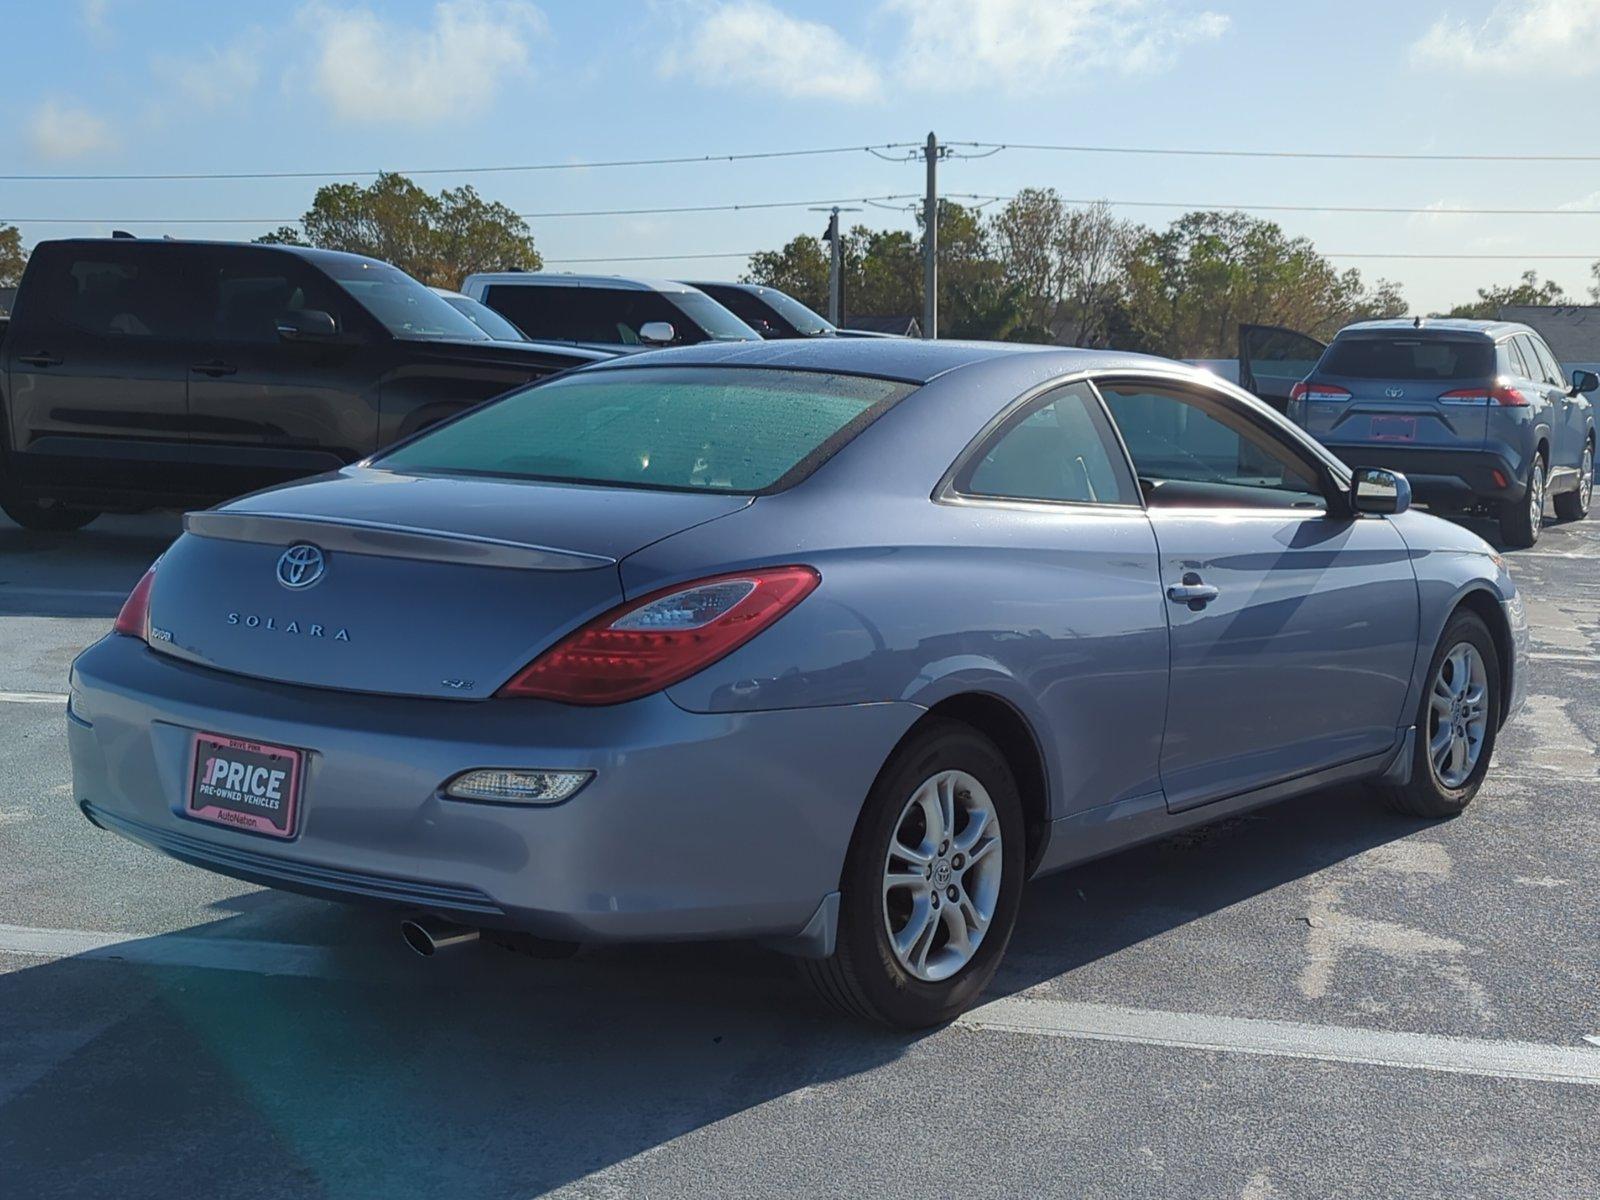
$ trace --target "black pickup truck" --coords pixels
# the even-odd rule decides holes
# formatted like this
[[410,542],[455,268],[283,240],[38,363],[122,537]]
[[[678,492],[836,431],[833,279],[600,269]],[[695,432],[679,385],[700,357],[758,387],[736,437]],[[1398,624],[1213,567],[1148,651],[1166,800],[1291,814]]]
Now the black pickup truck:
[[524,383],[612,355],[570,346],[495,341],[442,298],[392,265],[357,255],[287,246],[112,238],[43,242],[33,250],[0,349],[0,509],[29,530],[79,529],[101,512],[203,504],[350,463],[439,419]]

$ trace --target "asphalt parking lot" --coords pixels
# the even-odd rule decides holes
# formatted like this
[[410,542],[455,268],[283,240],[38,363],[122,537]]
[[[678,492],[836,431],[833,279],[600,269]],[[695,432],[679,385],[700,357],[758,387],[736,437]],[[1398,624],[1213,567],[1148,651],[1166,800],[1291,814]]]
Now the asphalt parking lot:
[[953,1026],[925,1036],[892,1035],[843,1023],[813,1006],[782,959],[755,949],[711,946],[595,952],[553,963],[477,946],[424,962],[403,948],[393,917],[253,888],[165,860],[88,826],[71,802],[61,694],[70,657],[106,629],[123,595],[178,528],[174,516],[110,517],[69,538],[0,530],[0,1194],[19,1197],[692,1196],[1452,1197],[1595,1197],[1600,1178],[1600,522],[1550,526],[1537,548],[1510,556],[1535,628],[1534,675],[1528,709],[1502,738],[1486,789],[1465,817],[1440,825],[1389,815],[1358,789],[1325,792],[1036,883],[991,1001]]

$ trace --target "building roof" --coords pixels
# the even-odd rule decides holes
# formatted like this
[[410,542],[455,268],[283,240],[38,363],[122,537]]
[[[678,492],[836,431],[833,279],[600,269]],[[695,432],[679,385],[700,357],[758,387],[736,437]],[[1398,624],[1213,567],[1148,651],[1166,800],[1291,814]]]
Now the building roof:
[[1561,306],[1508,306],[1500,310],[1503,319],[1519,322],[1532,328],[1542,336],[1561,363],[1591,364],[1600,362],[1600,306],[1584,305],[1565,305]]

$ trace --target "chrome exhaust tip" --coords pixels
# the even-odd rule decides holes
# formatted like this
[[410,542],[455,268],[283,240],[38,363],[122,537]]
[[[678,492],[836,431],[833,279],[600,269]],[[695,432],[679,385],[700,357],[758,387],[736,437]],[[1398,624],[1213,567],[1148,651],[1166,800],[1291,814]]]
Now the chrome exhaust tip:
[[431,957],[442,950],[477,941],[481,933],[477,928],[458,924],[427,915],[404,919],[401,924],[401,935],[408,946],[421,957]]

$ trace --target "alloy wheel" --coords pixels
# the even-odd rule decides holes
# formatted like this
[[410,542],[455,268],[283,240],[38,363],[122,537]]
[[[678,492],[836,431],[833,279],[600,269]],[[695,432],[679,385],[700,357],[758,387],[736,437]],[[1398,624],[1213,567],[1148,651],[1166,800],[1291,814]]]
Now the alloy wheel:
[[1430,693],[1429,760],[1437,780],[1443,787],[1453,790],[1464,786],[1478,765],[1488,728],[1489,712],[1488,675],[1483,659],[1476,646],[1461,641],[1446,654],[1433,680]]
[[885,858],[883,877],[883,917],[891,948],[899,964],[914,977],[927,982],[940,982],[956,974],[972,960],[994,918],[1003,874],[1000,822],[992,798],[977,778],[959,770],[946,770],[934,775],[914,790],[897,820]]
[[1536,459],[1531,472],[1528,491],[1530,512],[1530,526],[1536,537],[1542,527],[1545,502],[1545,473],[1542,460]]
[[1585,448],[1580,467],[1580,483],[1579,487],[1580,499],[1579,510],[1585,512],[1589,509],[1591,503],[1594,477],[1594,451],[1593,444],[1589,443]]

